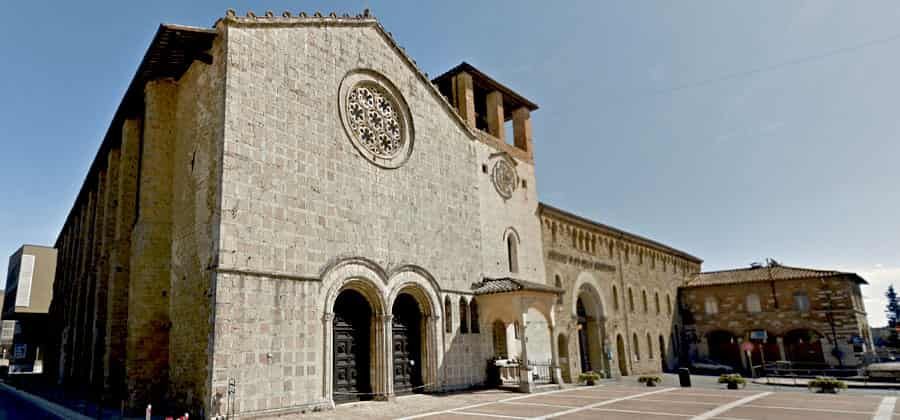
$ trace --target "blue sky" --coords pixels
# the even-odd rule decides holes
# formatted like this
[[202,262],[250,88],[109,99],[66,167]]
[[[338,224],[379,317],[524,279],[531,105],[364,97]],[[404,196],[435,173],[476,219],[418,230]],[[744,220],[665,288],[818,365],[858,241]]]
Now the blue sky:
[[528,1],[384,2],[254,1],[56,2],[36,1],[5,4],[6,21],[0,27],[0,93],[0,180],[0,254],[11,255],[22,242],[52,245],[115,109],[159,22],[209,27],[225,10],[357,12],[368,6],[425,71],[434,76],[465,60],[542,106],[533,116],[540,199],[599,221],[659,240],[703,258],[707,270],[744,266],[771,257],[790,265],[858,271],[873,284],[863,290],[872,325],[884,324],[882,291],[893,281],[900,286],[900,164],[900,26],[900,2],[765,1],[596,1],[548,2]]

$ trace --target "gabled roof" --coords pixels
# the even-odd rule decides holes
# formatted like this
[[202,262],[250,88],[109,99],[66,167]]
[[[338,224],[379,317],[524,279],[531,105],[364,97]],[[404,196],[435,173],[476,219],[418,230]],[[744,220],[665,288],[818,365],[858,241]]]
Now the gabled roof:
[[767,266],[755,266],[747,268],[698,273],[686,283],[685,287],[696,287],[760,282],[841,277],[847,277],[861,284],[868,284],[865,280],[855,273],[832,270],[826,270],[794,267],[779,265],[771,265]]
[[[508,107],[511,111],[519,106],[523,106],[532,111],[539,109],[536,104],[525,98],[506,86],[498,82],[473,66],[466,62],[462,63],[433,79],[432,82],[436,85],[440,84],[448,80],[458,73],[465,72],[471,75],[475,84],[484,88],[489,91],[494,90],[501,92],[506,100],[508,100],[512,106]],[[504,105],[505,109],[508,106]]]
[[502,278],[484,278],[482,282],[473,284],[473,291],[475,295],[481,295],[513,292],[520,291],[530,291],[559,294],[564,293],[563,289],[548,285],[509,277]]

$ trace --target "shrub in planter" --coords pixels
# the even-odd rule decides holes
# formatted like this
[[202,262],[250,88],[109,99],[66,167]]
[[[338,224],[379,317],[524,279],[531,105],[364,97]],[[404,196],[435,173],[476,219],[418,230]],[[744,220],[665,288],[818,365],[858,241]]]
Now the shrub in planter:
[[649,387],[653,387],[662,381],[662,377],[655,375],[643,375],[638,378],[638,382],[644,384]]
[[720,383],[726,384],[728,389],[738,389],[739,386],[745,386],[746,380],[739,374],[724,374],[719,377],[717,382]]
[[579,382],[583,382],[587,385],[595,385],[598,380],[603,376],[597,373],[592,371],[587,371],[589,372],[584,372],[580,374],[578,378]]
[[845,382],[832,377],[818,377],[809,381],[808,386],[810,390],[817,389],[819,393],[837,393],[841,389],[846,389],[847,387]]

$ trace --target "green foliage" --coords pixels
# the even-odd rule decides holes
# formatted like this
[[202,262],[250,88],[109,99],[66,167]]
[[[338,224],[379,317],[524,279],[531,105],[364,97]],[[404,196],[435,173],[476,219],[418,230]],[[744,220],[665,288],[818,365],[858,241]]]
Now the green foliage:
[[746,384],[746,380],[739,374],[722,374],[718,379],[717,383],[725,384],[729,384],[742,385]]
[[816,388],[820,390],[820,392],[835,392],[840,389],[846,389],[847,385],[845,382],[832,377],[824,377],[820,376],[813,379],[808,382],[808,387],[812,389]]
[[652,386],[661,382],[662,380],[661,376],[655,375],[643,375],[637,378],[638,382],[638,383],[645,384],[649,385],[647,386]]
[[900,347],[900,339],[895,328],[899,326],[900,322],[900,299],[892,284],[890,285],[885,295],[887,299],[886,314],[890,331],[890,335],[887,341],[888,346],[893,347]]
[[580,373],[578,378],[580,382],[585,382],[591,385],[603,377],[598,372],[589,371],[587,372]]

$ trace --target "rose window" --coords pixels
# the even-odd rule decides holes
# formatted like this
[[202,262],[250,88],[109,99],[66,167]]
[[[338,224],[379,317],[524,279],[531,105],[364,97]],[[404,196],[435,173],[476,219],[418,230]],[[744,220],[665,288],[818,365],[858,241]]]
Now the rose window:
[[386,92],[378,84],[362,82],[356,85],[350,90],[347,96],[345,113],[348,117],[349,130],[355,138],[367,151],[380,158],[390,158],[397,155],[403,147],[404,141],[401,129],[401,124],[398,120],[397,106]]
[[493,165],[492,176],[492,180],[496,190],[503,198],[507,199],[511,197],[517,186],[518,182],[518,178],[515,169],[510,163],[505,160],[499,160]]

